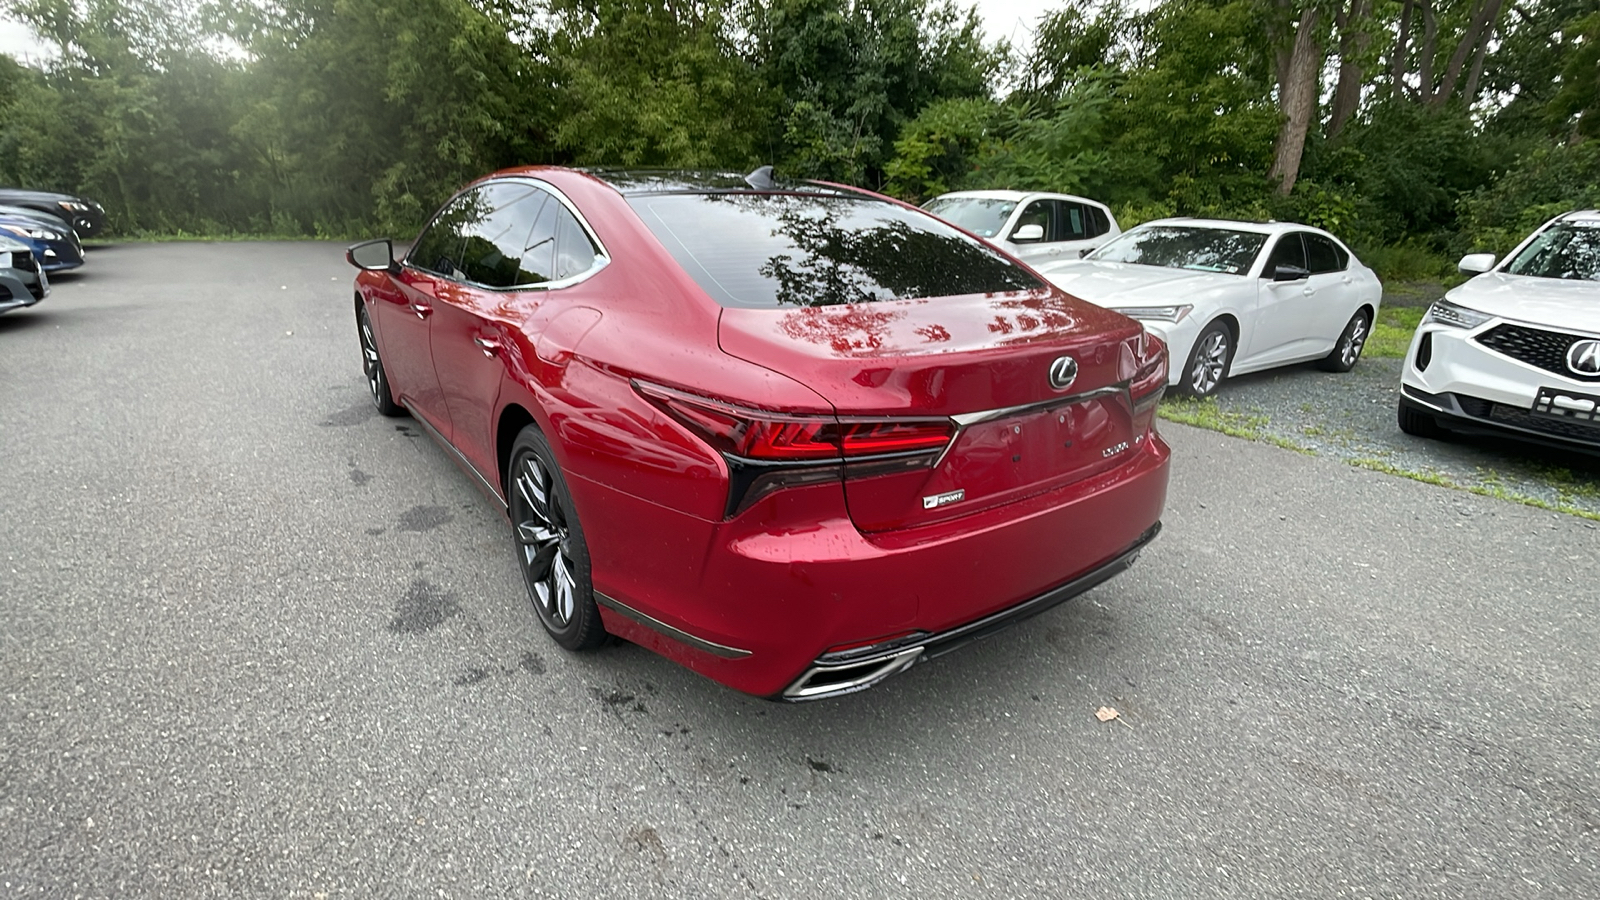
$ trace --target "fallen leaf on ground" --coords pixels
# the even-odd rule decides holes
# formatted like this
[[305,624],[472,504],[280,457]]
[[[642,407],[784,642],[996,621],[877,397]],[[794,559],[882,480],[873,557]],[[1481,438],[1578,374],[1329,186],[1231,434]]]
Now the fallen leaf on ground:
[[1116,709],[1106,706],[1102,706],[1097,711],[1095,715],[1100,722],[1107,722],[1118,718],[1120,714]]

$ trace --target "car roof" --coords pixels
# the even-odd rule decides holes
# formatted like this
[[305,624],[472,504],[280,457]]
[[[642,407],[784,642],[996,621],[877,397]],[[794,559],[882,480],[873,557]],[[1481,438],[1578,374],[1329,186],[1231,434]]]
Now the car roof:
[[972,190],[948,192],[931,199],[956,198],[990,199],[1020,202],[1026,199],[1061,199],[1089,203],[1099,206],[1106,206],[1099,201],[1077,195],[1051,192],[1037,192],[991,189],[993,190]]
[[858,192],[843,186],[817,182],[770,177],[767,184],[758,187],[759,173],[744,174],[730,171],[604,168],[580,168],[575,170],[600,180],[627,196],[673,193],[808,193],[839,196],[869,196],[864,192]]
[[1273,221],[1261,222],[1191,217],[1172,217],[1143,223],[1140,227],[1152,225],[1186,225],[1196,227],[1249,232],[1270,235],[1276,235],[1291,231],[1307,231],[1331,237],[1335,237],[1323,229],[1299,223]]
[[1558,221],[1579,221],[1587,223],[1593,223],[1600,222],[1600,210],[1594,209],[1578,210],[1570,212],[1558,217]]

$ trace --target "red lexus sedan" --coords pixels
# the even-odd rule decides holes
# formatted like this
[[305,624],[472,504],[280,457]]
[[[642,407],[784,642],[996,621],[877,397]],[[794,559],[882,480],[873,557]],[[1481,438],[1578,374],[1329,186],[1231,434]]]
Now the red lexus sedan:
[[571,170],[539,167],[502,171],[466,187],[436,214],[401,261],[387,239],[355,245],[347,254],[359,273],[354,306],[368,383],[379,411],[414,416],[504,510],[535,614],[558,644],[579,651],[619,635],[741,691],[790,701],[847,694],[1050,607],[1119,574],[1157,534],[1168,481],[1169,449],[1154,429],[1155,408],[1167,379],[1166,347],[1132,320],[1062,294],[1017,261],[912,206],[847,186],[722,174]]

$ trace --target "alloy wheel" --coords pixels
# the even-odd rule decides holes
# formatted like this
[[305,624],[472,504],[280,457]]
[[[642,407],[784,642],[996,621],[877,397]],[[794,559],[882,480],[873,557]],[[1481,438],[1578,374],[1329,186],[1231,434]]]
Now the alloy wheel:
[[1193,393],[1198,396],[1203,396],[1212,392],[1221,381],[1228,362],[1229,348],[1229,338],[1227,332],[1222,330],[1213,330],[1204,335],[1194,354],[1194,362],[1190,373],[1189,384]]
[[551,630],[562,631],[572,623],[577,604],[575,571],[567,513],[553,487],[550,473],[535,454],[522,456],[516,472],[513,505],[516,541],[525,578],[539,614]]
[[363,311],[359,327],[364,373],[374,400],[380,404],[384,401],[383,386],[384,376],[369,316]]
[[1340,360],[1347,367],[1353,367],[1359,358],[1370,330],[1365,315],[1358,315],[1351,323],[1346,335],[1346,339],[1340,349]]

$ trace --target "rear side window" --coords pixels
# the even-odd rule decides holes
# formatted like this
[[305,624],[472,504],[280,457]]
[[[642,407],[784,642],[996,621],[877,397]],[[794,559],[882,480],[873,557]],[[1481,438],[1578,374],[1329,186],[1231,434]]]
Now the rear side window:
[[1342,271],[1345,267],[1345,261],[1341,256],[1340,250],[1334,242],[1323,236],[1314,234],[1304,234],[1304,239],[1308,263],[1307,267],[1312,274],[1328,273]]
[[491,288],[507,288],[538,283],[548,279],[546,275],[527,271],[523,261],[529,235],[547,201],[547,195],[525,184],[500,183],[483,186],[474,192],[479,195],[482,213],[467,223],[464,229],[463,270],[466,280]]
[[916,211],[866,198],[794,194],[648,194],[629,198],[631,206],[674,258],[715,301],[727,307],[764,308],[850,304],[887,300],[1031,290],[1045,286],[1023,268],[974,239]]
[[594,264],[597,254],[594,244],[572,213],[558,203],[551,203],[556,207],[555,276],[558,280],[586,272]]
[[1089,219],[1086,208],[1081,204],[1057,201],[1060,213],[1059,221],[1061,226],[1061,232],[1056,239],[1067,241],[1088,239],[1092,234]]

